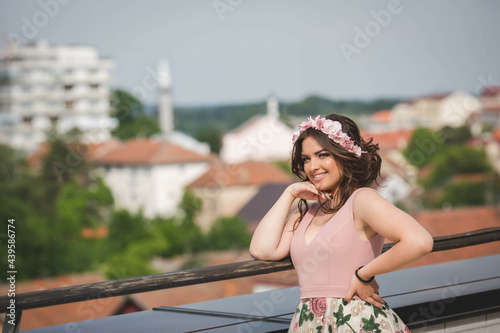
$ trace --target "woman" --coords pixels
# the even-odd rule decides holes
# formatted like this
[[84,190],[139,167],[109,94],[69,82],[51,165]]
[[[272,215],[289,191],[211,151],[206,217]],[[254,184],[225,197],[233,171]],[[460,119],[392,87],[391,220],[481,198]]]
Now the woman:
[[[411,217],[394,206],[369,187],[379,176],[381,163],[377,145],[363,140],[355,123],[348,117],[332,114],[324,118],[309,119],[301,124],[293,138],[292,171],[303,180],[288,187],[258,225],[251,241],[250,253],[257,260],[279,260],[290,255],[298,275],[300,291],[300,300],[290,326],[289,332],[409,332],[408,328],[378,294],[378,285],[374,277],[403,267],[423,257],[432,250],[433,240],[427,231]],[[391,249],[381,254],[384,238],[396,243]],[[295,199],[300,199],[298,208],[288,216],[291,207]],[[307,200],[317,201],[308,204]]]

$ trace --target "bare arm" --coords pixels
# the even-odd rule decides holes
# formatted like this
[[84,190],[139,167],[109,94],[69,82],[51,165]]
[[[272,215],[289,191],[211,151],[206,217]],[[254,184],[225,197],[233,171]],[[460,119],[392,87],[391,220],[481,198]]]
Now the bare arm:
[[[396,244],[390,249],[379,256],[359,270],[358,273],[362,279],[367,280],[372,276],[387,273],[399,269],[420,259],[432,250],[433,244],[433,238],[419,223],[410,216],[393,205],[374,191],[366,190],[362,190],[355,197],[353,207],[355,219],[359,220],[369,229],[383,236]],[[363,284],[353,275],[346,299],[349,301],[353,295],[355,293],[366,301],[380,308],[383,301],[372,289],[369,284]]]
[[431,251],[433,246],[433,237],[418,222],[409,215],[393,205],[374,191],[360,191],[355,198],[354,205],[355,216],[370,227],[376,232],[392,242],[396,243],[392,248],[376,258],[358,272],[361,277],[368,278],[372,276],[387,273],[399,269],[412,263],[420,259]]
[[263,260],[279,260],[289,255],[291,242],[293,234],[293,224],[300,215],[297,210],[290,215],[287,219],[291,206],[296,198],[302,198],[307,200],[318,199],[318,190],[309,182],[300,182],[288,186],[281,196],[260,222],[255,231],[252,238],[249,250],[251,255],[256,259]]

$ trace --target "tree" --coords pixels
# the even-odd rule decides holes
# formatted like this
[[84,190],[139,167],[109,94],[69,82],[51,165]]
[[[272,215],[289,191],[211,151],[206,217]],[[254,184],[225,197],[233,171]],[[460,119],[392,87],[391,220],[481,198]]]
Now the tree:
[[452,183],[447,185],[444,189],[443,195],[441,197],[438,202],[438,206],[441,207],[445,204],[456,206],[463,206],[486,205],[486,184],[477,182],[461,182],[459,183]]
[[211,249],[217,250],[238,249],[246,248],[250,245],[251,235],[248,233],[245,221],[239,217],[235,216],[236,217],[220,217],[214,222],[209,232],[208,236]]
[[432,159],[444,149],[443,138],[436,133],[429,129],[420,127],[414,130],[414,131],[406,149],[403,151],[403,155],[409,163],[417,167],[422,167],[430,163]]
[[477,149],[462,145],[456,145],[450,147],[446,150],[434,158],[432,163],[434,167],[432,171],[423,179],[421,181],[424,187],[428,189],[438,187],[443,187],[448,183],[451,176],[458,174],[477,173],[483,173],[490,172],[492,169],[485,151],[482,149]]
[[126,210],[118,210],[114,212],[109,225],[109,235],[107,241],[107,245],[109,253],[119,253],[125,251],[129,244],[136,242],[142,242],[149,238],[148,223],[147,219],[141,213],[133,214]]
[[468,125],[464,125],[459,127],[454,127],[446,126],[440,129],[440,136],[442,136],[445,144],[449,145],[458,144],[465,144],[468,140],[472,138],[471,130]]
[[215,128],[206,128],[201,130],[200,130],[196,136],[196,139],[202,142],[205,142],[209,144],[211,152],[218,154],[219,154],[220,150],[222,146],[222,136],[221,131]]
[[119,122],[118,127],[113,131],[113,135],[117,137],[121,140],[124,140],[136,137],[150,137],[161,132],[157,119],[156,119],[145,114],[142,102],[134,96],[123,90],[116,90],[111,93],[110,103],[113,109],[113,116],[117,118]]
[[179,208],[184,215],[183,220],[183,224],[191,225],[195,225],[195,218],[201,211],[203,203],[201,199],[190,189],[186,189],[183,194],[181,201],[179,204]]

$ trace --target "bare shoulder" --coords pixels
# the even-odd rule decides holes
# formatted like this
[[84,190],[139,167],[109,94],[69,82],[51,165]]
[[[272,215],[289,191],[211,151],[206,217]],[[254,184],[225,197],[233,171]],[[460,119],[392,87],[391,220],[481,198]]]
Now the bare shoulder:
[[375,190],[371,188],[361,188],[358,192],[354,198],[353,203],[353,210],[357,216],[363,219],[368,218],[374,214],[379,214],[383,212],[387,213],[392,212],[398,211],[400,210],[383,197]]
[[357,206],[361,208],[369,207],[373,207],[374,205],[373,206],[374,201],[377,202],[389,202],[379,194],[375,189],[369,188],[362,188],[360,189],[359,189],[355,196],[353,200],[353,205]]

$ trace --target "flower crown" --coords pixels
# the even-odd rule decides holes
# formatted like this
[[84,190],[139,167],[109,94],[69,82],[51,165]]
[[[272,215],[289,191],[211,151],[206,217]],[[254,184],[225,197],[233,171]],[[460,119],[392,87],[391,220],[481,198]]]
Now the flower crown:
[[311,116],[310,116],[307,121],[302,122],[299,127],[299,131],[295,132],[292,138],[293,143],[295,143],[302,132],[309,128],[313,128],[319,130],[328,135],[329,138],[340,145],[348,151],[353,153],[359,157],[366,151],[362,151],[360,147],[354,143],[354,142],[346,133],[342,132],[342,126],[340,122],[331,120],[332,119],[320,118],[319,114],[314,120],[313,120]]

